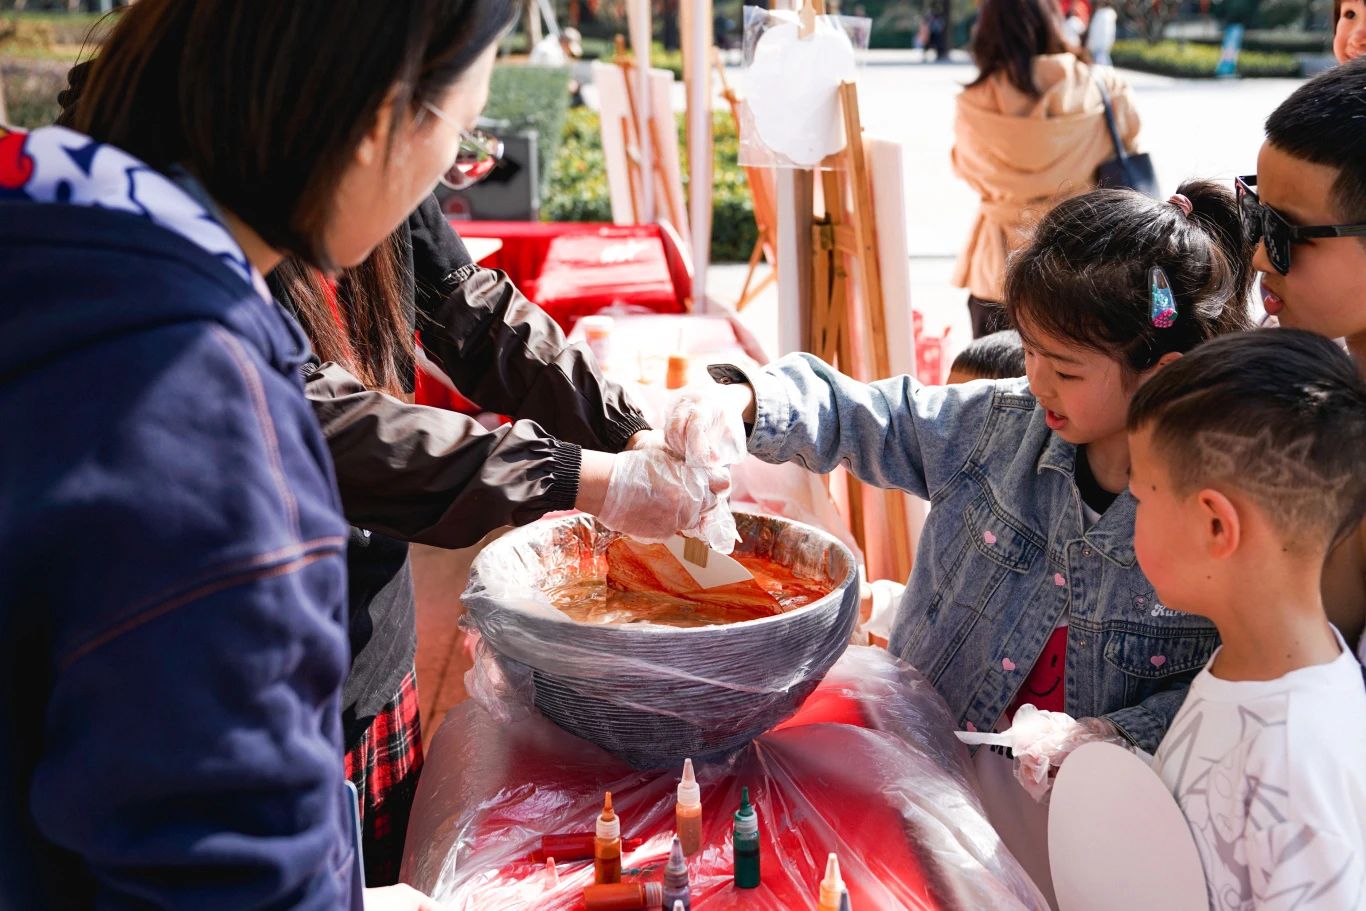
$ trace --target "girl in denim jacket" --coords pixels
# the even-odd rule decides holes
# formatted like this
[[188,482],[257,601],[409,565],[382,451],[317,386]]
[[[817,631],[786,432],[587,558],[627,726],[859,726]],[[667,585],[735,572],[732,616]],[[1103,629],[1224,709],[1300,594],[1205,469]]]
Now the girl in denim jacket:
[[717,384],[687,391],[675,404],[666,425],[667,445],[689,460],[716,463],[739,445],[767,462],[795,461],[820,474],[843,464],[868,484],[910,492],[932,503],[889,647],[931,680],[966,730],[1002,728],[1024,702],[1064,712],[1076,721],[1062,742],[1026,759],[1054,764],[1085,739],[1114,739],[1153,752],[1180,705],[1189,683],[1218,643],[1211,623],[1164,608],[1136,562],[1133,545],[1135,502],[1127,491],[1129,460],[1124,420],[1134,390],[1161,368],[1210,337],[1249,328],[1250,256],[1232,193],[1213,183],[1195,181],[1164,202],[1121,190],[1097,190],[1063,202],[1041,221],[1029,245],[1011,260],[1005,288],[1006,313],[1025,341],[1027,378],[930,388],[905,375],[869,384],[854,381],[809,354],[795,354],[748,375],[732,367],[712,367]]

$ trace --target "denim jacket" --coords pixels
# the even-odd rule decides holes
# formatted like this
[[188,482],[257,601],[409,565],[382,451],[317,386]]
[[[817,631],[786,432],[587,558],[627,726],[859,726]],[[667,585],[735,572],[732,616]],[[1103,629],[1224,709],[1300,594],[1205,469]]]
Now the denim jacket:
[[1017,694],[1057,624],[1068,622],[1064,688],[1066,711],[1074,717],[1104,716],[1136,745],[1152,753],[1184,699],[1189,683],[1219,644],[1211,622],[1162,607],[1136,561],[1133,536],[1136,502],[1127,491],[1088,529],[1074,475],[1076,448],[1051,432],[1024,379],[929,388],[904,375],[867,385],[851,380],[813,356],[798,353],[750,375],[758,406],[749,451],[769,463],[793,461],[822,474],[842,464],[863,480],[882,488],[898,488],[932,502],[914,565],[892,633],[890,650],[929,676],[963,726],[990,731]]

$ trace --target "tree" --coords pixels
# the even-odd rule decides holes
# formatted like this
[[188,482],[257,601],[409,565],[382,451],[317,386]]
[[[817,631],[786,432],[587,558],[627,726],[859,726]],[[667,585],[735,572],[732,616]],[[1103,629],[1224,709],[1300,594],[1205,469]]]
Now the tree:
[[1152,43],[1161,39],[1166,27],[1175,17],[1181,5],[1181,0],[1121,0],[1119,11],[1121,15],[1147,42]]

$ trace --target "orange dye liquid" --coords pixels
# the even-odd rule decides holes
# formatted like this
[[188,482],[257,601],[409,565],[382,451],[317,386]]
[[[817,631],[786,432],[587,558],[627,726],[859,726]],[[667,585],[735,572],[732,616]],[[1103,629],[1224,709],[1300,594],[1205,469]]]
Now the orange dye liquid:
[[[736,555],[736,559],[754,575],[754,581],[715,589],[671,592],[649,588],[659,576],[632,568],[618,573],[612,548],[608,552],[608,578],[582,579],[547,591],[554,606],[578,622],[603,625],[649,623],[686,628],[735,623],[791,611],[824,597],[832,588],[825,582],[797,576],[788,568],[767,559],[750,555]],[[660,560],[674,560],[662,546]],[[637,555],[623,552],[620,560],[634,559]]]

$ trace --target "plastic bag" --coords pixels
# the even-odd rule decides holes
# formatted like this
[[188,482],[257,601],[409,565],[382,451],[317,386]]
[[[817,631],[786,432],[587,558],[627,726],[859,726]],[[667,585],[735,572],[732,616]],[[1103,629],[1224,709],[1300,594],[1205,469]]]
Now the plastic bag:
[[[703,797],[703,849],[689,861],[693,906],[713,911],[737,908],[773,911],[813,908],[827,855],[837,853],[854,907],[863,911],[1044,909],[1045,901],[994,833],[975,795],[967,752],[951,735],[954,720],[943,700],[920,674],[880,649],[851,648],[793,719],[724,761],[696,764]],[[452,709],[432,742],[415,801],[402,877],[452,909],[491,911],[578,909],[593,875],[591,861],[560,864],[553,877],[535,857],[541,835],[590,832],[605,791],[610,789],[627,838],[644,837],[643,846],[622,856],[626,880],[660,881],[674,828],[675,788],[681,768],[641,772],[534,715],[507,724],[471,701]],[[760,815],[762,887],[738,892],[732,885],[731,815],[739,805],[740,787],[748,787]]]
[[1051,790],[1053,774],[1070,753],[1083,744],[1093,742],[1107,742],[1129,749],[1129,743],[1112,723],[1102,718],[1075,718],[1063,712],[1041,710],[1031,704],[1024,704],[1017,710],[1009,729],[999,733],[955,732],[959,740],[969,745],[995,745],[1010,748],[1016,756],[1016,779],[1035,801],[1044,803]]
[[467,622],[480,634],[478,655],[469,688],[498,717],[517,715],[516,705],[533,705],[557,724],[640,767],[671,766],[686,756],[701,758],[736,750],[794,713],[846,647],[858,614],[857,566],[853,556],[833,535],[785,519],[741,513],[735,516],[743,539],[736,552],[768,558],[806,578],[826,580],[830,594],[782,615],[732,624],[686,629],[646,624],[595,625],[576,623],[553,606],[543,592],[585,578],[602,577],[605,546],[612,535],[589,517],[578,515],[532,523],[490,544],[474,562],[464,600]]
[[739,164],[749,167],[831,168],[825,157],[844,148],[843,116],[838,99],[838,84],[855,79],[855,53],[867,49],[871,30],[871,19],[845,16],[816,16],[814,35],[801,40],[798,13],[746,6],[744,36],[745,89],[740,108],[740,137]]

